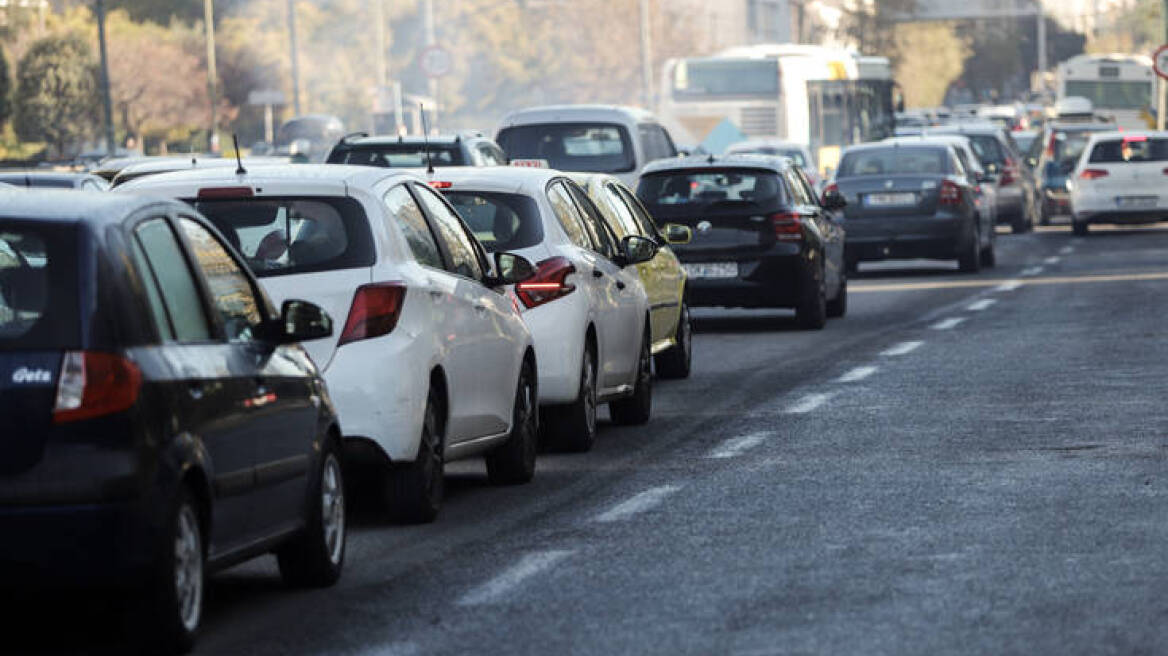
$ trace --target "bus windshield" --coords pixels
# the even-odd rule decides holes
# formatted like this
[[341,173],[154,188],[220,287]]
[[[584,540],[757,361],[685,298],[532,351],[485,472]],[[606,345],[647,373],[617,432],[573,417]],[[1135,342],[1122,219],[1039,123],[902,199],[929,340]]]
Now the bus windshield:
[[737,59],[689,59],[679,61],[673,73],[673,96],[680,99],[702,97],[760,97],[777,98],[779,91],[779,69],[777,60]]
[[1076,96],[1087,98],[1097,108],[1138,110],[1152,106],[1152,83],[1144,81],[1087,80],[1068,80],[1065,84],[1065,96],[1070,97]]

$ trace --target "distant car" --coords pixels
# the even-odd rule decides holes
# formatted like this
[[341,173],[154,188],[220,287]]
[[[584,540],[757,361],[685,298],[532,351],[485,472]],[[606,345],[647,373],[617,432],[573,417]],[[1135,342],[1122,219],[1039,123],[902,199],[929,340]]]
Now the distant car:
[[[115,174],[111,181],[111,187],[116,188],[130,181],[149,176],[178,171],[217,168],[235,168],[240,166],[235,158],[209,157],[151,157],[135,162],[129,163]],[[289,164],[289,157],[248,157],[243,160],[244,167]]]
[[1019,152],[1025,156],[1030,150],[1033,144],[1038,140],[1042,133],[1042,129],[1027,129],[1023,130],[1017,130],[1011,133]]
[[1027,162],[1035,172],[1041,196],[1040,221],[1041,225],[1048,225],[1054,216],[1070,214],[1070,176],[1092,134],[1116,130],[1114,124],[1094,122],[1071,122],[1067,123],[1049,123],[1032,145],[1027,155]]
[[1154,223],[1168,219],[1168,195],[1162,193],[1163,181],[1168,163],[1168,132],[1145,131],[1102,132],[1091,135],[1073,171],[1071,194],[1072,224],[1075,235],[1087,235],[1090,224],[1114,224],[1125,225]]
[[28,170],[30,171],[0,171],[0,182],[19,187],[42,188],[72,189],[94,191],[105,191],[109,189],[109,185],[105,180],[98,176],[86,173]]
[[848,231],[847,255],[848,269],[855,270],[859,262],[898,258],[956,259],[962,271],[977,272],[988,252],[992,252],[992,243],[981,222],[973,183],[968,177],[952,147],[947,144],[894,144],[877,143],[850,147],[843,152],[835,180],[825,190],[825,202],[844,205],[844,224]]
[[490,166],[505,165],[509,162],[504,152],[495,142],[477,133],[435,136],[426,138],[416,136],[366,136],[348,137],[338,142],[329,154],[326,161],[331,164],[345,164],[394,168],[424,168],[431,164],[435,167],[458,166]]
[[821,188],[822,182],[814,159],[808,146],[804,144],[768,139],[753,139],[733,144],[726,149],[725,155],[746,154],[757,154],[790,158],[808,177],[817,191]]
[[529,483],[535,471],[539,392],[534,344],[530,333],[505,287],[533,275],[531,264],[519,256],[499,251],[492,260],[444,198],[414,175],[393,169],[315,164],[259,167],[239,175],[232,167],[187,171],[143,178],[122,187],[127,193],[161,194],[190,202],[234,242],[272,297],[303,297],[318,303],[336,317],[348,317],[337,335],[304,344],[320,366],[342,418],[346,462],[396,520],[427,523],[437,518],[444,500],[445,463],[455,460],[483,456],[490,481],[497,484]]
[[673,246],[688,276],[690,305],[763,308],[795,308],[798,324],[811,329],[823,328],[828,317],[844,316],[847,300],[847,279],[844,267],[844,230],[831,214],[836,206],[822,206],[806,175],[788,159],[756,155],[732,155],[720,157],[693,157],[654,163],[646,168],[636,192],[657,222],[681,224],[693,230],[691,242]]
[[1034,172],[1023,163],[1023,158],[1008,131],[990,124],[974,123],[960,123],[928,129],[925,134],[960,134],[968,137],[983,167],[992,175],[996,176],[996,184],[998,208],[997,222],[1011,225],[1013,233],[1029,232],[1037,222],[1040,202],[1037,191]]
[[337,416],[317,368],[298,342],[331,334],[331,319],[312,303],[289,299],[277,313],[245,265],[212,225],[184,204],[107,193],[63,191],[0,192],[0,408],[5,426],[0,442],[0,564],[5,581],[58,582],[135,590],[140,628],[159,643],[150,653],[189,650],[201,623],[207,573],[275,551],[283,578],[300,585],[329,586],[342,574],[346,539],[345,502]]
[[565,172],[594,172],[614,174],[630,187],[634,186],[643,167],[654,160],[677,157],[678,151],[669,133],[650,112],[637,108],[605,105],[562,105],[521,109],[505,115],[495,139],[511,160],[528,161]]

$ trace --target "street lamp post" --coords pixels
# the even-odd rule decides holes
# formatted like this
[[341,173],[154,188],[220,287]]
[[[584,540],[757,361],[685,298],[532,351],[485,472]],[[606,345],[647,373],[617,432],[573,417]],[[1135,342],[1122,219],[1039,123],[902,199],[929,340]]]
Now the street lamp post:
[[110,157],[116,153],[116,140],[112,116],[112,99],[110,85],[107,45],[105,29],[105,17],[104,0],[96,0],[96,13],[99,41],[101,77],[100,82],[103,99],[104,121],[104,128],[107,152]]
[[287,0],[287,14],[290,43],[290,49],[292,84],[292,94],[294,114],[298,116],[301,114],[299,69],[298,60],[298,50],[297,33],[295,13],[295,0]]
[[210,129],[208,145],[208,152],[215,153],[219,152],[218,125],[218,106],[217,71],[215,46],[213,0],[204,0],[207,59],[208,91],[210,103]]

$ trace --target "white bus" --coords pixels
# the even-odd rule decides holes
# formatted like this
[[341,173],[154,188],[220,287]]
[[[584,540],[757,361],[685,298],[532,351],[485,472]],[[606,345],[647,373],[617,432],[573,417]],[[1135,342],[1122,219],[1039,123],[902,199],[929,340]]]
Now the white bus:
[[1090,101],[1097,116],[1105,118],[1112,118],[1118,127],[1125,129],[1146,129],[1154,127],[1154,109],[1156,105],[1157,78],[1154,72],[1151,59],[1145,56],[1118,54],[1104,55],[1079,55],[1059,64],[1056,74],[1057,100],[1062,101],[1068,98],[1081,97]]
[[891,136],[894,126],[891,68],[887,58],[859,56],[848,50],[808,45],[778,44],[732,48],[714,56],[668,60],[664,66],[659,116],[681,142],[700,144],[723,120],[729,120],[748,138],[774,138],[809,145],[821,171],[836,165],[841,147]]

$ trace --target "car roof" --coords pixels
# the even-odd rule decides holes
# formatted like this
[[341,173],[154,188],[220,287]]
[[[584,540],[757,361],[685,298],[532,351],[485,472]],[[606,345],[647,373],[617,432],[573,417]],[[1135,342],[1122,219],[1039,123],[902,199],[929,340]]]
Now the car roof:
[[948,149],[952,147],[951,144],[927,141],[930,136],[942,136],[940,135],[923,135],[925,136],[917,141],[918,138],[910,136],[903,142],[895,141],[904,137],[899,137],[884,141],[859,144],[846,147],[842,154],[872,150],[906,147],[921,148],[937,148]]
[[809,146],[802,143],[779,139],[769,138],[753,138],[731,144],[727,149],[727,152],[733,151],[740,148],[757,147],[769,147],[779,149],[797,150],[810,152]]
[[956,123],[939,126],[930,127],[925,130],[925,134],[968,134],[983,135],[988,134],[999,135],[1005,132],[1003,128],[997,125],[986,123]]
[[678,170],[733,168],[743,168],[768,169],[778,172],[783,172],[788,168],[790,159],[783,157],[751,153],[739,154],[692,156],[659,160],[650,163],[642,170],[642,175]]
[[[184,157],[167,157],[133,163],[126,166],[119,171],[118,175],[123,176],[192,169],[221,168],[237,166],[238,162],[234,158]],[[265,166],[275,164],[289,164],[289,159],[285,157],[249,157],[243,159],[244,166]]]
[[917,135],[905,135],[886,138],[881,143],[887,143],[905,145],[910,145],[934,143],[970,147],[970,142],[967,136],[959,133],[943,134],[931,134],[926,133]]
[[578,104],[574,105],[552,105],[526,108],[509,112],[501,122],[500,128],[522,125],[548,123],[563,123],[596,121],[639,122],[656,122],[654,115],[645,109],[629,106],[593,104]]
[[490,141],[481,134],[447,134],[427,137],[412,135],[401,136],[393,135],[378,135],[349,137],[339,142],[336,147],[382,146],[399,144],[420,145],[427,143],[434,145],[455,145],[463,142],[480,141]]
[[1139,138],[1155,138],[1168,139],[1168,131],[1142,130],[1126,130],[1122,131],[1116,130],[1111,130],[1103,132],[1096,132],[1091,135],[1091,141],[1099,141],[1107,139],[1121,139],[1134,137]]
[[517,193],[531,195],[543,191],[552,179],[568,177],[565,173],[555,169],[545,168],[504,166],[492,167],[445,167],[437,169],[433,174],[423,174],[428,180],[452,182],[451,191],[457,191],[461,188],[504,193]]
[[12,170],[0,170],[0,181],[9,182],[16,181],[17,186],[24,185],[26,180],[34,180],[68,182],[75,182],[86,179],[100,180],[101,178],[92,174],[83,172],[27,170],[10,169]]
[[115,194],[99,191],[82,191],[62,189],[32,189],[0,187],[0,218],[61,222],[66,223],[81,222],[91,224],[119,223],[128,215],[142,208],[160,204],[166,204],[181,207],[180,203],[171,200],[145,195]]
[[417,176],[403,169],[332,164],[283,164],[258,167],[248,170],[243,174],[237,174],[235,169],[230,167],[218,167],[170,172],[136,179],[119,186],[115,191],[129,193],[158,186],[179,186],[187,184],[235,186],[242,185],[262,185],[266,183],[308,183],[319,186],[332,187],[343,194],[347,187],[369,187],[387,178],[396,177],[417,180]]

